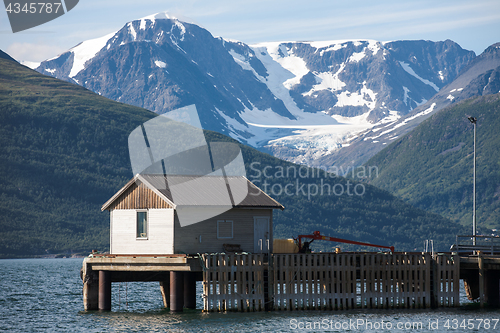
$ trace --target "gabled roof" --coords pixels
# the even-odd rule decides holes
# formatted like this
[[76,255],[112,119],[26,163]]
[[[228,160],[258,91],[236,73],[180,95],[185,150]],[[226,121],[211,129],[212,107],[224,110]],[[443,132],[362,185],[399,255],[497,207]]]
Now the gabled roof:
[[[193,176],[146,174],[144,175],[138,174],[102,206],[101,210],[103,211],[107,209],[129,188],[135,183],[142,183],[154,192],[173,207],[182,206],[224,206],[231,201],[233,207],[242,208],[259,208],[284,209],[284,207],[252,183],[246,177],[240,176],[205,176],[201,177],[197,176]],[[175,201],[170,187],[178,184],[183,186],[183,191],[175,191]],[[238,202],[233,202],[233,197],[236,197],[236,193],[243,193],[247,195]]]

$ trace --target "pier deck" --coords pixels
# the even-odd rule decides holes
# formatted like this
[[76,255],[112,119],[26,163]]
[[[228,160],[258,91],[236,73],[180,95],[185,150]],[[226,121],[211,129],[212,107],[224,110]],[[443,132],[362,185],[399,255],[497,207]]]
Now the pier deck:
[[480,253],[476,255],[459,255],[455,253],[395,253],[354,252],[348,253],[272,254],[139,255],[91,255],[83,261],[82,273],[84,310],[111,310],[111,283],[130,281],[159,281],[164,305],[174,311],[196,307],[196,281],[203,281],[204,311],[256,311],[279,310],[290,311],[304,309],[328,310],[362,308],[426,308],[459,306],[459,281],[463,279],[469,299],[478,299],[482,306],[487,304],[499,307],[500,256]]
[[83,265],[95,271],[99,271],[103,270],[108,271],[125,271],[130,272],[151,271],[155,272],[166,271],[182,271],[201,272],[202,270],[199,257],[195,256],[190,256],[182,254],[176,255],[130,255],[103,255],[95,255],[85,258]]

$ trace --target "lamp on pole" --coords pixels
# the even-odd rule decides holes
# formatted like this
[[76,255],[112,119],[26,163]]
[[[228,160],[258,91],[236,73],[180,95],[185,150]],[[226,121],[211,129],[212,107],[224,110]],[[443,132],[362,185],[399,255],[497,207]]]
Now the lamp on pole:
[[477,118],[472,117],[468,117],[468,120],[473,124],[474,136],[474,143],[473,164],[473,244],[475,247],[476,243],[477,224],[476,217],[476,128]]

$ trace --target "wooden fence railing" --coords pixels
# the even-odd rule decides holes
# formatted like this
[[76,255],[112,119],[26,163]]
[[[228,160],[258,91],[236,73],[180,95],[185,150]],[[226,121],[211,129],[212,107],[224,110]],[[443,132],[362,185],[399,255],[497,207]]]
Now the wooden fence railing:
[[340,253],[315,253],[311,254],[273,254],[268,256],[263,254],[231,255],[222,254],[204,255],[204,311],[259,311],[267,309],[288,310],[314,309],[319,310],[365,308],[428,308],[432,306],[459,306],[459,261],[450,256],[438,256],[434,260],[429,253]]
[[264,255],[260,254],[249,254],[247,255],[203,255],[203,259],[205,268],[203,275],[204,305],[204,311],[259,311],[264,310],[264,287],[263,285]]
[[436,306],[447,307],[459,306],[460,274],[460,261],[458,256],[441,255],[443,256],[437,256],[435,261],[436,265],[437,278],[435,280],[437,284],[436,301],[437,302]]

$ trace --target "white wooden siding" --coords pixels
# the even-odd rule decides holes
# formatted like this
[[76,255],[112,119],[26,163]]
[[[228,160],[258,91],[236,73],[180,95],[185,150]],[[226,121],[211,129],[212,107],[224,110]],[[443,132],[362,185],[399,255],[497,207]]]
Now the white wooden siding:
[[136,216],[137,210],[133,209],[123,209],[113,210],[110,215],[111,224],[110,229],[111,236],[110,243],[110,254],[173,254],[174,213],[174,209],[149,209],[148,214],[147,239],[136,239]]

